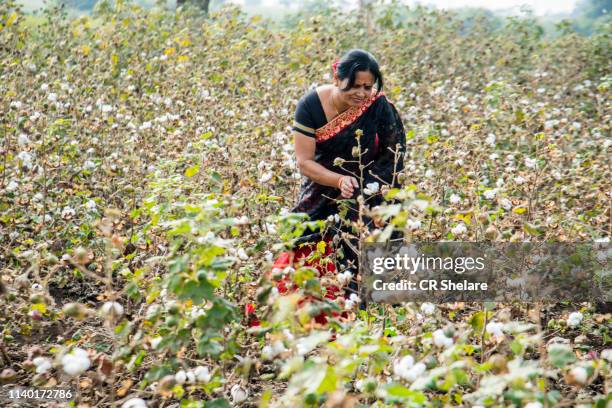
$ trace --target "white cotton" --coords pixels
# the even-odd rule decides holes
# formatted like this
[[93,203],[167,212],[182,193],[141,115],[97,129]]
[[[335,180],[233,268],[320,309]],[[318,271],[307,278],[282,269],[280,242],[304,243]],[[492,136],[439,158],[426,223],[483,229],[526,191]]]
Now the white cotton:
[[436,307],[434,304],[427,302],[426,302],[422,304],[420,308],[421,312],[425,314],[426,315],[433,315],[431,314],[435,313]]
[[37,357],[33,359],[33,364],[35,365],[37,374],[41,374],[47,372],[52,366],[51,362],[48,358],[42,357]]
[[196,382],[196,378],[194,372],[190,370],[186,372],[187,383],[191,384],[195,384]]
[[459,223],[459,224],[452,228],[451,231],[454,235],[459,235],[464,233],[467,232],[467,228],[464,223]]
[[411,368],[405,371],[401,372],[400,377],[407,381],[412,382],[413,382],[426,371],[426,367],[424,363],[418,362],[420,363],[417,363]]
[[486,137],[485,142],[491,146],[494,146],[495,144],[496,139],[496,135],[492,133],[490,133],[487,135],[487,139]]
[[540,402],[534,401],[536,402],[530,402],[525,405],[524,408],[543,408],[543,406]]
[[89,210],[94,211],[92,210],[96,210],[97,206],[95,201],[91,200],[89,200],[85,203],[85,207]]
[[421,227],[421,222],[420,220],[416,220],[408,219],[407,221],[407,225],[410,230],[415,230]]
[[340,285],[340,286],[344,286],[348,284],[351,280],[353,276],[353,274],[349,271],[347,270],[337,275],[337,279]]
[[247,390],[243,389],[239,384],[235,384],[231,389],[230,393],[234,404],[239,404],[243,402],[247,399],[248,395],[248,394]]
[[49,93],[47,97],[47,100],[51,102],[53,102],[57,101],[57,94],[55,93]]
[[27,167],[31,167],[32,158],[31,154],[25,151],[21,151],[17,156],[17,158],[21,161],[23,165]]
[[246,260],[250,258],[249,257],[245,250],[243,248],[239,248],[237,251],[237,253],[238,257],[242,260]]
[[75,211],[72,207],[68,206],[66,206],[62,209],[61,216],[63,218],[69,218],[75,215]]
[[456,194],[452,194],[449,199],[452,204],[456,204],[462,201],[460,196]]
[[18,139],[17,141],[20,146],[24,146],[30,143],[29,137],[25,133],[21,133],[18,137]]
[[86,162],[85,160],[83,167],[87,170],[91,170],[95,169],[96,165],[93,161],[89,160],[87,160]]
[[109,301],[104,303],[100,309],[100,314],[104,317],[115,318],[119,318],[124,314],[124,309],[122,305],[117,302],[113,302]]
[[153,349],[156,349],[163,339],[161,336],[160,337],[156,337],[150,340],[151,344],[151,345]]
[[246,215],[242,215],[244,216],[234,218],[234,224],[237,225],[244,225],[248,224],[249,220],[249,219]]
[[446,347],[444,348],[450,347],[453,343],[453,339],[448,337],[445,335],[443,329],[439,329],[433,332],[433,339],[434,345],[438,346],[439,347]]
[[395,362],[393,366],[394,374],[400,376],[402,372],[403,372],[413,367],[414,363],[414,359],[412,355],[407,355],[405,356],[404,356],[399,360]]
[[377,182],[374,182],[366,184],[366,188],[363,190],[365,194],[370,195],[377,193],[379,190],[379,183]]
[[7,186],[6,189],[6,191],[11,192],[16,190],[19,186],[19,185],[16,181],[12,180],[11,180]]
[[572,312],[568,317],[567,321],[567,325],[570,327],[575,327],[579,325],[582,322],[583,318],[583,314],[579,312]]
[[89,368],[91,364],[89,357],[86,351],[80,348],[75,348],[69,353],[63,356],[61,361],[64,370],[68,375],[75,376],[81,374]]
[[212,375],[207,367],[201,366],[199,366],[194,369],[194,373],[197,381],[201,383],[207,383],[211,380],[212,376]]
[[497,193],[497,189],[492,189],[484,191],[483,195],[488,199],[491,200],[494,198]]
[[273,176],[273,173],[270,171],[265,173],[260,177],[259,181],[262,183],[265,183],[271,180]]
[[504,334],[502,330],[503,326],[503,324],[498,322],[492,321],[487,324],[486,329],[487,333],[488,333],[497,338],[503,338]]
[[177,372],[174,377],[176,382],[181,385],[185,383],[187,380],[187,373],[183,370],[181,370]]
[[506,210],[510,210],[512,207],[512,203],[509,199],[505,198],[502,198],[500,201],[500,205]]
[[529,168],[535,168],[537,164],[537,163],[536,159],[528,158],[530,157],[525,157],[525,166]]
[[609,362],[612,362],[612,349],[606,349],[601,352],[601,358]]
[[585,384],[587,382],[588,374],[587,370],[583,367],[575,367],[570,370],[570,375],[573,377],[575,381],[581,384]]
[[147,404],[146,403],[143,399],[139,398],[131,398],[122,404],[121,408],[147,408]]
[[515,183],[519,185],[523,184],[525,182],[525,178],[521,176],[518,176],[514,178]]

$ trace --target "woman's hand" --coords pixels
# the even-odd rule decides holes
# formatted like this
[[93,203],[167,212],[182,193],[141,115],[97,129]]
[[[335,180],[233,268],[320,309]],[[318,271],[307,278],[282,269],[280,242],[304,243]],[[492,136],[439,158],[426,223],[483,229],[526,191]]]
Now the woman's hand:
[[356,178],[352,176],[345,175],[340,177],[338,183],[338,187],[341,191],[341,196],[344,198],[351,198],[354,193],[354,188],[358,188],[359,186],[358,182]]

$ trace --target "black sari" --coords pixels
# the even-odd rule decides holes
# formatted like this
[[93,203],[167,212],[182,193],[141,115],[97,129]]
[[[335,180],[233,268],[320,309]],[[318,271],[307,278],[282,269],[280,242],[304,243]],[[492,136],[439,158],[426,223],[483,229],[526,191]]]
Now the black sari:
[[[360,174],[359,163],[350,162],[358,159],[352,156],[353,147],[359,146],[355,132],[359,129],[364,133],[359,137],[362,154],[361,161],[366,166],[364,169],[363,186],[376,182],[381,188],[384,184],[396,189],[400,187],[396,173],[402,171],[406,144],[404,128],[399,113],[382,91],[377,95],[373,92],[369,100],[360,106],[350,108],[315,130],[316,147],[314,160],[331,171],[346,175]],[[323,220],[339,212],[339,200],[348,200],[341,197],[339,188],[321,185],[306,177],[303,177],[297,203],[290,211],[296,213],[307,213],[310,220]],[[295,243],[317,240],[322,238],[323,231],[315,232],[307,229]],[[365,195],[366,203],[370,208],[382,203],[383,199],[379,189],[374,195]],[[356,219],[356,198],[361,193],[357,187],[351,200],[347,218]],[[338,157],[345,161],[341,168],[336,162]],[[298,130],[299,123],[294,123],[294,129]],[[391,149],[398,152],[396,162],[396,155]]]

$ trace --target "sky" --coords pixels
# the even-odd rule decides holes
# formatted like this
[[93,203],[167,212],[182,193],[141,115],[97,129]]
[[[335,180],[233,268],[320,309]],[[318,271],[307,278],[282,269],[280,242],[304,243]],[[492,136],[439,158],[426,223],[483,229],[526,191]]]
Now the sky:
[[[568,13],[574,9],[577,0],[418,0],[418,3],[425,5],[433,5],[439,8],[479,7],[486,8],[493,10],[501,10],[511,8],[519,9],[522,4],[530,6],[534,13],[541,16],[549,14]],[[277,5],[276,0],[263,0],[262,4],[266,6],[272,6]],[[413,5],[417,4],[417,0],[402,0],[405,4]],[[244,0],[232,0],[233,3],[244,4]],[[352,1],[357,5],[357,0]]]

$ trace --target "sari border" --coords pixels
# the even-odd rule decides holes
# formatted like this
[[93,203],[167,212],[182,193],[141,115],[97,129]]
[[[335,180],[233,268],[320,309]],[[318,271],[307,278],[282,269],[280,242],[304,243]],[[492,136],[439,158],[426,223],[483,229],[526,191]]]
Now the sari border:
[[361,116],[376,100],[385,95],[383,90],[376,95],[370,97],[370,99],[360,106],[350,108],[340,114],[320,128],[315,129],[315,134],[316,142],[319,143],[323,142],[333,137],[351,124]]

